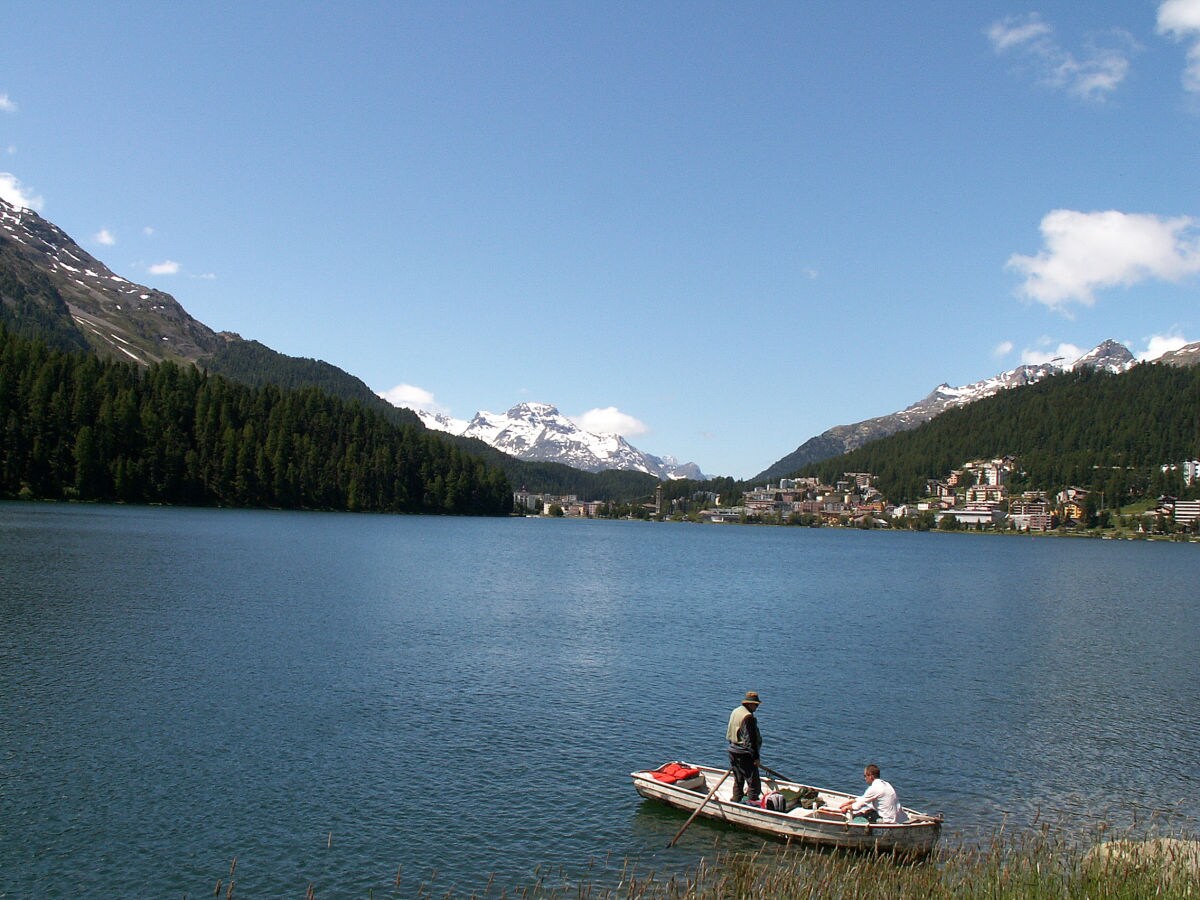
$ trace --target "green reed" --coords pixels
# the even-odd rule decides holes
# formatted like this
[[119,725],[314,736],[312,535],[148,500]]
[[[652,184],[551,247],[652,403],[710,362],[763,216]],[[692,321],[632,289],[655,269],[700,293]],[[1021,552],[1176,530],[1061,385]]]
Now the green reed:
[[626,864],[616,884],[600,880],[549,887],[543,877],[534,886],[498,894],[465,894],[460,896],[595,900],[708,900],[712,898],[748,898],[754,900],[799,900],[803,898],[840,898],[844,900],[907,897],[956,898],[1075,898],[1091,900],[1200,897],[1200,843],[1182,838],[1153,842],[1126,840],[1107,843],[1117,854],[1107,857],[1097,850],[1101,841],[1081,842],[1045,826],[1037,832],[998,836],[976,847],[945,849],[919,862],[890,856],[841,852],[793,846],[782,850],[772,847],[753,852],[720,853],[681,872],[661,876]]
[[[1077,832],[1045,826],[1011,835],[1003,831],[973,846],[940,849],[924,860],[907,860],[884,854],[864,854],[767,843],[754,852],[719,852],[681,870],[661,874],[626,859],[619,870],[604,867],[580,879],[561,868],[536,867],[530,884],[502,887],[489,877],[482,889],[471,891],[435,887],[436,870],[413,890],[403,886],[399,869],[393,887],[369,894],[374,897],[469,898],[480,900],[730,900],[800,900],[805,897],[838,900],[871,900],[896,897],[981,898],[988,900],[1055,898],[1086,900],[1140,900],[1144,898],[1200,898],[1200,843],[1192,836],[1122,838],[1102,832],[1086,837]],[[338,887],[308,885],[307,898],[346,896]],[[232,865],[226,894],[232,896],[234,871]]]

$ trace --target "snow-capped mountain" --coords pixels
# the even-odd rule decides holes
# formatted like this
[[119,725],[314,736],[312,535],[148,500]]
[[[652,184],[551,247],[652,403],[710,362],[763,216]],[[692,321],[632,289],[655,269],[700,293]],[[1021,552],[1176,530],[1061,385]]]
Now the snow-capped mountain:
[[[1037,365],[1024,365],[977,382],[958,387],[943,383],[921,400],[898,412],[848,425],[836,426],[800,445],[797,449],[754,477],[754,481],[768,481],[785,476],[812,462],[816,462],[851,451],[871,441],[902,431],[912,429],[950,409],[967,405],[1007,389],[1034,383],[1054,374],[1079,368],[1091,368],[1116,373],[1125,372],[1138,362],[1124,345],[1112,340],[1107,340],[1074,361],[1059,359]],[[1186,347],[1174,352],[1186,359]]]
[[681,464],[672,457],[657,457],[636,448],[620,435],[592,433],[579,427],[552,405],[543,403],[520,403],[502,414],[480,411],[469,421],[417,410],[418,414],[428,428],[479,439],[502,452],[523,460],[561,463],[590,472],[614,469],[645,472],[663,479],[704,479],[704,475],[694,463]]
[[1130,351],[1122,344],[1113,340],[1107,340],[1062,369],[1069,371],[1080,368],[1089,368],[1117,374],[1127,371],[1138,362]]
[[1186,345],[1178,349],[1166,352],[1154,361],[1158,363],[1182,367],[1187,367],[1200,364],[1200,340]]

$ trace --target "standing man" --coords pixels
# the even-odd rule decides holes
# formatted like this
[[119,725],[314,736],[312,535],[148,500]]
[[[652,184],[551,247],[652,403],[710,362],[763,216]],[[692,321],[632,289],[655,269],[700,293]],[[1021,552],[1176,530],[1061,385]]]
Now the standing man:
[[869,822],[894,823],[904,823],[908,821],[894,788],[880,777],[880,768],[872,763],[864,768],[864,778],[869,786],[861,796],[846,801],[839,807],[842,812],[852,811],[853,815],[865,817]]
[[728,751],[734,779],[732,802],[740,802],[748,787],[748,800],[753,803],[760,798],[759,754],[762,740],[754,713],[760,704],[758,692],[748,691],[739,707],[732,710],[727,729]]

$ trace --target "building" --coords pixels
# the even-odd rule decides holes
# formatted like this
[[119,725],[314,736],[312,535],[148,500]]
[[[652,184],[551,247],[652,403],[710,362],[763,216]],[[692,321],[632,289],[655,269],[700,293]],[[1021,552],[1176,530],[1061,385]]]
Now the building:
[[1162,465],[1161,469],[1164,473],[1177,471],[1181,471],[1186,486],[1191,486],[1200,479],[1200,460],[1193,459],[1177,464]]
[[998,508],[988,504],[977,504],[948,510],[938,515],[939,524],[946,516],[953,517],[960,525],[973,526],[995,527],[1006,519],[1006,513]]
[[1007,489],[1003,484],[987,483],[978,483],[966,489],[965,499],[968,504],[989,503],[1001,502],[1007,499]]
[[972,474],[977,484],[981,485],[1000,486],[1006,484],[1010,475],[1015,469],[1015,458],[1010,456],[984,461],[974,461],[969,463],[964,467],[965,471]]
[[1053,519],[1051,507],[1045,500],[1015,500],[1010,505],[1009,516],[1015,528],[1024,531],[1049,531],[1053,526]]
[[[954,496],[954,485],[949,480],[933,479],[929,479],[926,484],[926,492],[929,497],[945,498]],[[957,483],[957,477],[954,482]]]
[[793,490],[806,491],[810,490],[815,491],[821,487],[819,478],[814,477],[804,477],[806,478],[781,479],[780,484],[780,489],[786,491]]
[[1200,500],[1192,500],[1188,501],[1176,500],[1173,505],[1173,517],[1177,525],[1191,526],[1194,523],[1200,521]]
[[1083,522],[1086,518],[1086,501],[1089,494],[1088,490],[1076,487],[1069,487],[1055,495],[1055,499],[1061,522]]
[[720,508],[708,509],[701,511],[699,515],[702,521],[706,521],[717,524],[726,523],[739,523],[747,511],[745,507],[732,507],[728,508]]

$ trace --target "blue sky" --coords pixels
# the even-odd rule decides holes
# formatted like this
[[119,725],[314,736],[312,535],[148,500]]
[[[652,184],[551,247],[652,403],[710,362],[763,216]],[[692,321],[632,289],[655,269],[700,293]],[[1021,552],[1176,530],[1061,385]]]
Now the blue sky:
[[378,390],[460,418],[526,401],[547,401],[594,427],[621,431],[641,449],[697,462],[706,473],[750,477],[824,429],[904,408],[944,381],[959,386],[1026,362],[1083,352],[1112,337],[1139,354],[1200,339],[1200,0],[1111,2],[709,3],[51,3],[8,0],[0,10],[8,36],[0,63],[0,195],[40,211],[121,275],[169,291],[198,319],[293,355],[326,359]]

